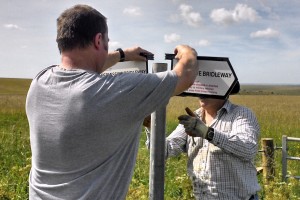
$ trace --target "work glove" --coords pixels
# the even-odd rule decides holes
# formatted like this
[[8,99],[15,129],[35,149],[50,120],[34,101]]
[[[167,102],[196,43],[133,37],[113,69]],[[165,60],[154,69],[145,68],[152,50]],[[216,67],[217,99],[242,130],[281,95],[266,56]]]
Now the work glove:
[[208,128],[199,118],[187,115],[182,115],[178,117],[179,123],[183,125],[187,134],[194,137],[200,137],[205,139],[207,136]]

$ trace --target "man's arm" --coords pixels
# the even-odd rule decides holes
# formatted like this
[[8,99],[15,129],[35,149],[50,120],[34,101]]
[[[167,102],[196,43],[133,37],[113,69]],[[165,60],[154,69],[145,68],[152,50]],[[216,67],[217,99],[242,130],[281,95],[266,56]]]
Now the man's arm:
[[[182,125],[178,125],[176,129],[166,138],[165,143],[165,159],[172,157],[178,156],[182,153],[185,152],[186,154],[187,136],[187,135],[183,126]],[[147,138],[145,144],[148,150],[149,148],[150,150],[150,128],[145,127],[146,135]]]
[[[131,47],[133,48],[128,48],[123,50],[125,58],[125,61],[147,61],[146,57],[141,55],[141,54],[148,55],[153,55],[152,53],[140,47]],[[108,56],[104,65],[101,72],[100,73],[104,71],[110,67],[114,65],[120,61],[121,55],[119,51],[113,51],[108,53]]]
[[[193,84],[199,70],[197,59],[197,52],[192,48],[186,45],[179,45],[175,48],[174,52],[176,55],[175,59],[179,59],[173,70],[178,76],[178,81],[175,89],[172,95],[176,95],[181,93],[187,89]],[[146,57],[140,54],[149,55],[153,55],[152,53],[140,47],[133,47],[131,48],[124,49],[125,61],[147,61]],[[99,73],[101,73],[118,62],[120,61],[120,55],[119,51],[108,52],[108,56],[104,66]]]
[[177,95],[181,93],[187,89],[193,84],[199,70],[198,64],[197,61],[197,52],[192,48],[186,45],[180,45],[176,47],[174,52],[176,55],[175,59],[179,59],[173,70],[177,75],[178,77],[178,81],[174,92],[173,95]]
[[217,146],[225,151],[242,159],[243,160],[253,160],[257,153],[258,145],[258,140],[260,131],[259,126],[257,119],[255,115],[252,111],[245,107],[239,107],[238,111],[235,115],[232,124],[232,130],[230,135],[220,132],[216,130],[212,142]]

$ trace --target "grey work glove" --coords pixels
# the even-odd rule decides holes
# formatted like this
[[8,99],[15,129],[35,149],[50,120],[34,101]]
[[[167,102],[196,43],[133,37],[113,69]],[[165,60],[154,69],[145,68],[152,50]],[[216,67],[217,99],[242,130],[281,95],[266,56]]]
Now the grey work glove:
[[206,138],[207,136],[208,128],[199,118],[190,116],[188,115],[182,115],[178,117],[179,123],[183,125],[187,134],[194,137],[199,137]]

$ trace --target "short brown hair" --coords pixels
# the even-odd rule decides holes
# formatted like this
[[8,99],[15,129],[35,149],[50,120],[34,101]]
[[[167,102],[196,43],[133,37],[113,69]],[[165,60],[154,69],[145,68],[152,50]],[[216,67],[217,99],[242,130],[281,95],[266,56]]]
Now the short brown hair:
[[61,14],[57,20],[57,34],[56,43],[57,41],[59,51],[62,52],[67,50],[71,50],[75,48],[84,48],[91,44],[95,35],[98,33],[103,33],[101,34],[107,33],[107,24],[106,19],[100,12],[93,8],[89,6],[85,5],[75,5],[75,6],[66,10]]

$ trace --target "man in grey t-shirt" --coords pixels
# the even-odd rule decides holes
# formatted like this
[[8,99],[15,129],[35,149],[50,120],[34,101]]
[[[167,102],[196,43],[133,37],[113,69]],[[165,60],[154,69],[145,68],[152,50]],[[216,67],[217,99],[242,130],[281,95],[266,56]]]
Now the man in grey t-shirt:
[[174,49],[178,62],[172,71],[153,74],[124,74],[113,76],[99,76],[103,71],[120,61],[129,60],[146,60],[141,54],[149,54],[151,53],[139,47],[125,49],[108,53],[108,29],[105,17],[95,9],[85,5],[76,5],[62,13],[57,20],[57,39],[58,47],[61,53],[61,63],[56,66],[51,66],[41,71],[32,81],[26,100],[26,110],[30,128],[30,136],[32,155],[32,166],[29,178],[29,199],[103,199],[107,200],[120,199],[125,199],[132,175],[139,143],[139,136],[143,119],[159,106],[167,104],[171,96],[179,94],[185,90],[193,83],[198,71],[197,54],[192,48],[181,44]]

